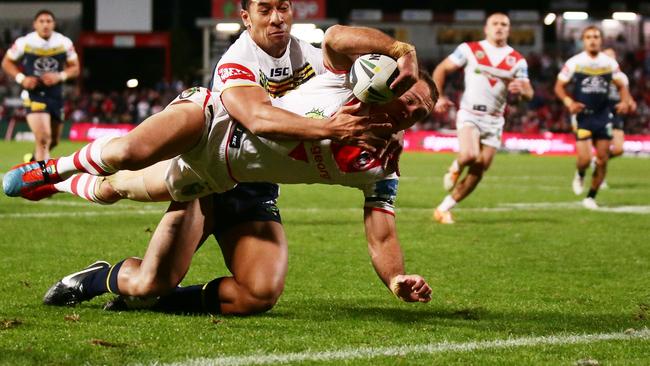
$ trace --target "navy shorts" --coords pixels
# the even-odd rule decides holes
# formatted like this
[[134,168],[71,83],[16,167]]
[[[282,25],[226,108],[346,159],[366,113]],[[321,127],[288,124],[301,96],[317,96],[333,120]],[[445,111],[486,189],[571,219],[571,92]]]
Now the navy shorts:
[[213,234],[218,240],[219,236],[232,228],[242,223],[254,221],[273,221],[282,224],[279,210],[276,204],[279,193],[279,189],[277,184],[267,183],[240,183],[232,190],[219,194],[213,194],[214,227]]
[[64,114],[63,111],[63,99],[61,96],[60,98],[47,96],[42,96],[37,93],[29,92],[29,99],[24,101],[27,108],[27,113],[46,113],[50,114],[52,121],[59,122],[63,121]]
[[624,128],[624,120],[623,116],[613,113],[612,124],[612,129],[623,130]]
[[572,124],[577,140],[612,140],[612,124],[613,114],[608,110],[604,110],[597,113],[582,113],[572,116]]

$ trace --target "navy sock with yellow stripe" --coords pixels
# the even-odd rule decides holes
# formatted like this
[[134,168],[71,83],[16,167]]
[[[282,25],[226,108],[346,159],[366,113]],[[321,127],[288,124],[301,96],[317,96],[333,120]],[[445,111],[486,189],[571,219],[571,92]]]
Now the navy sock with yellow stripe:
[[204,313],[217,314],[221,313],[219,295],[219,286],[224,277],[220,277],[202,285],[195,285],[184,287],[177,287],[170,293],[160,297],[154,308],[160,311],[175,313]]
[[119,295],[119,291],[117,281],[117,277],[124,260],[123,260],[110,267],[96,272],[88,276],[82,280],[82,291],[85,297],[89,299],[102,294],[109,292]]

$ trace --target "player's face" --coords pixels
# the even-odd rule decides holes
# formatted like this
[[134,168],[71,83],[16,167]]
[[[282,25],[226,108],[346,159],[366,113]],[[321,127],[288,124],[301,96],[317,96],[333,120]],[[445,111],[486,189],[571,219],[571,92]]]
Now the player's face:
[[38,35],[42,38],[46,39],[50,37],[53,31],[55,26],[55,22],[51,15],[47,14],[42,14],[33,21],[33,26]]
[[404,130],[410,127],[415,123],[424,119],[433,109],[434,103],[431,97],[431,91],[427,83],[423,80],[419,80],[408,90],[400,97],[393,101],[384,105],[373,105],[371,108],[371,113],[386,113],[393,121],[396,131]]
[[489,17],[484,28],[487,40],[496,43],[501,43],[506,42],[509,35],[510,26],[510,22],[508,17],[500,14],[496,14]]
[[585,32],[583,36],[583,42],[585,51],[594,54],[600,52],[602,44],[602,40],[600,31],[595,29],[590,29]]
[[247,27],[254,42],[268,53],[275,57],[279,57],[283,53],[287,46],[290,38],[290,32],[293,20],[292,6],[290,0],[255,0],[250,2],[248,10],[242,10],[241,16],[244,23]]

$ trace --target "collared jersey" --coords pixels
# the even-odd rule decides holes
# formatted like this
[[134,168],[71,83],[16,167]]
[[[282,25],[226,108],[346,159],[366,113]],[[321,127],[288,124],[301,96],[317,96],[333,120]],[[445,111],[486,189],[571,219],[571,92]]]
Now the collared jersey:
[[249,34],[246,30],[226,52],[216,66],[212,80],[211,87],[212,91],[222,91],[230,87],[259,85],[263,87],[270,97],[277,98],[298,87],[313,77],[326,71],[321,50],[304,41],[298,39],[292,36],[285,52],[281,57],[277,58],[270,56],[253,41]]
[[490,114],[496,116],[502,116],[505,109],[507,94],[507,84],[514,79],[528,80],[528,64],[521,54],[509,46],[496,47],[485,40],[477,42],[467,42],[460,45],[455,50],[448,58],[457,66],[464,67],[465,89],[461,101],[461,109],[477,114]]
[[626,77],[620,70],[618,63],[612,58],[601,52],[597,56],[592,58],[586,51],[584,51],[568,59],[558,75],[558,79],[565,82],[573,81],[573,99],[586,105],[584,111],[580,114],[608,114],[610,86],[613,80],[618,80],[625,81]]
[[[308,141],[276,141],[254,135],[230,117],[216,95],[210,96],[207,89],[197,88],[178,97],[171,105],[182,99],[187,99],[203,107],[206,118],[206,133],[197,147],[180,157],[213,192],[223,192],[242,182],[311,183],[333,184],[359,188],[366,196],[365,206],[390,213],[394,213],[393,204],[397,189],[397,175],[383,170],[381,161],[373,155],[357,147],[339,145],[330,140]],[[324,118],[333,114],[342,106],[354,100],[349,84],[348,75],[328,72],[312,79],[297,89],[273,101],[274,105],[298,114],[313,118]]]
[[[47,72],[59,72],[64,70],[67,62],[76,60],[78,56],[74,48],[72,41],[67,37],[57,32],[53,32],[51,36],[47,40],[40,37],[37,32],[32,32],[24,36],[18,38],[7,52],[7,56],[13,61],[18,61],[22,59],[23,73],[28,76],[34,76],[39,77]],[[39,83],[39,85],[29,93],[35,93],[40,96],[55,97],[62,97],[63,88],[60,83],[53,86],[47,87]]]

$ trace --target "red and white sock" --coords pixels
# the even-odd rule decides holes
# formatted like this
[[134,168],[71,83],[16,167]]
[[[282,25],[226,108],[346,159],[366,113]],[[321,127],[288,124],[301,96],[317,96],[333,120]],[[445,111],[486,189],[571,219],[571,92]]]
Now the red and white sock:
[[103,177],[93,175],[85,173],[80,173],[74,175],[66,180],[59,183],[54,184],[54,187],[60,192],[66,192],[82,198],[88,201],[100,204],[111,204],[101,200],[97,195],[96,191],[99,187],[98,183]]
[[117,170],[108,165],[102,160],[101,155],[103,149],[109,141],[116,137],[110,136],[106,136],[98,139],[79,150],[70,156],[59,158],[56,163],[57,172],[62,179],[67,179],[73,174],[81,172],[99,176],[104,176],[112,174]]

